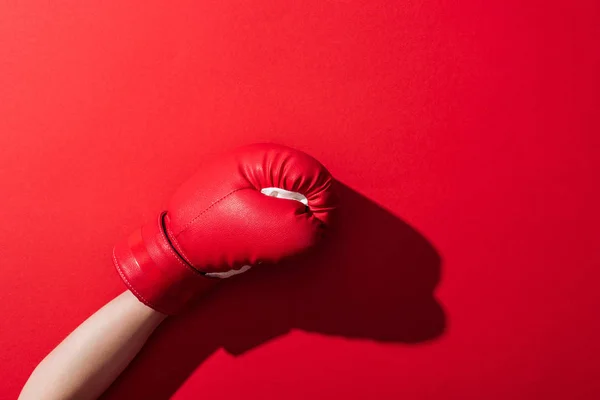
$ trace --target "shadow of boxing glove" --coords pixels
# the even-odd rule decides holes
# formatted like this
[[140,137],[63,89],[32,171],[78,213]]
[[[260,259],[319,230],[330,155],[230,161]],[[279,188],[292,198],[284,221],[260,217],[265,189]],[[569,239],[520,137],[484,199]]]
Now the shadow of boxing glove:
[[154,221],[142,227],[114,247],[113,258],[117,270],[126,285],[140,301],[158,311],[167,314],[177,314],[193,298],[212,287],[220,280],[244,271],[259,263],[273,263],[304,252],[315,244],[330,222],[336,203],[332,177],[322,164],[307,154],[284,146],[271,144],[256,144],[239,148],[206,163],[174,193],[165,211]]

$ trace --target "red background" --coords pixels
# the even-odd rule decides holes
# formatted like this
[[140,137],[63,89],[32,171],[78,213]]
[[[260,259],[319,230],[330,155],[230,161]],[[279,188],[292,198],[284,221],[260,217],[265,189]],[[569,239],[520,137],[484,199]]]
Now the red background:
[[160,211],[174,188],[193,172],[200,159],[242,144],[271,140],[313,153],[342,183],[343,219],[324,255],[308,263],[244,277],[204,300],[188,313],[161,326],[138,358],[104,398],[296,399],[317,398],[445,399],[599,399],[600,255],[598,242],[600,149],[599,128],[600,15],[598,1],[301,1],[231,1],[1,2],[0,16],[0,399],[15,398],[35,365],[80,322],[125,288],[111,266],[112,243]]

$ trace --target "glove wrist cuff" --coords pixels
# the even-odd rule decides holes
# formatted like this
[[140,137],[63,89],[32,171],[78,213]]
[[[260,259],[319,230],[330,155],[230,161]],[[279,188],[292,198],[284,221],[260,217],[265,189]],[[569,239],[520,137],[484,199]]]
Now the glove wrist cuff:
[[199,294],[208,290],[215,285],[218,280],[207,277],[187,263],[174,249],[165,233],[164,222],[165,212],[163,212],[155,222],[147,224],[136,230],[126,239],[116,244],[113,253],[113,259],[116,269],[126,285],[139,300],[148,306],[162,313],[170,315],[178,313],[191,300]]

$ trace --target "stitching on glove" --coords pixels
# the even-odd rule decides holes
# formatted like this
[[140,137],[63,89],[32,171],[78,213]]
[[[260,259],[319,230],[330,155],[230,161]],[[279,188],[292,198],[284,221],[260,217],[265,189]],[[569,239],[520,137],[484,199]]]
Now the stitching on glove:
[[179,263],[187,269],[194,273],[194,274],[203,276],[205,275],[191,265],[181,260],[181,256],[180,256],[173,250],[172,246],[173,246],[170,242],[166,237],[166,235],[164,231],[164,225],[162,219],[161,220],[161,234],[160,236],[169,252],[170,252],[177,261]]
[[238,191],[243,190],[248,188],[238,188],[228,193],[208,206],[206,209],[201,212],[185,225],[175,236],[176,238],[191,225],[201,216],[205,213],[211,208],[231,195]]

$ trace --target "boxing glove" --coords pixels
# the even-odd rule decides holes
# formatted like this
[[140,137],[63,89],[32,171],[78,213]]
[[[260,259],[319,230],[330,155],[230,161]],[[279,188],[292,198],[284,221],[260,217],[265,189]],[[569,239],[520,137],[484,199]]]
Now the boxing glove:
[[177,314],[188,302],[223,278],[242,272],[257,264],[272,264],[305,251],[315,244],[330,222],[336,203],[332,177],[323,165],[305,153],[283,146],[271,144],[257,144],[240,148],[206,163],[174,193],[166,209],[153,221],[143,226],[113,248],[113,262],[124,283],[141,302],[164,314]]

